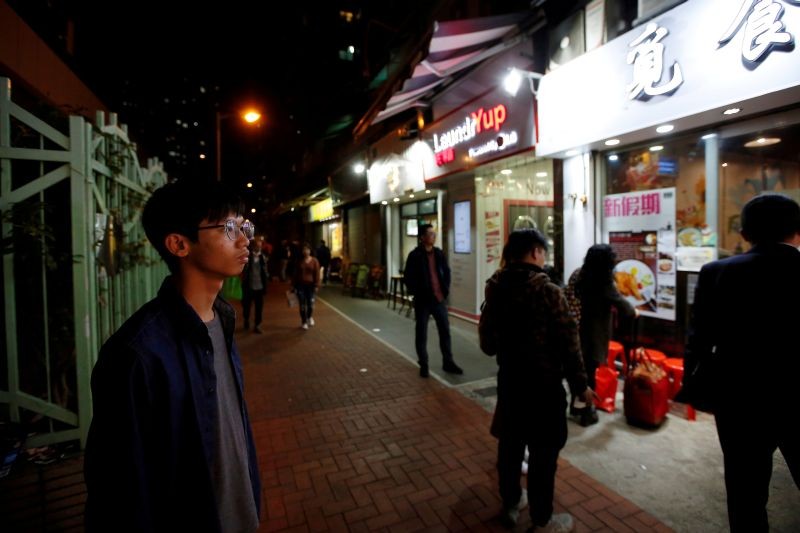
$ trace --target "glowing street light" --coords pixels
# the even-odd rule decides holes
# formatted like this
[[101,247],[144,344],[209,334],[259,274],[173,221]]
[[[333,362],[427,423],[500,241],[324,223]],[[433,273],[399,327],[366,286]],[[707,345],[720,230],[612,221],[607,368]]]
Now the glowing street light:
[[[236,115],[229,113],[223,113],[218,110],[215,113],[215,131],[216,153],[216,177],[217,181],[221,181],[221,123],[223,119],[227,119]],[[261,118],[261,114],[257,111],[253,109],[247,109],[239,115],[242,120],[249,124],[257,124]]]

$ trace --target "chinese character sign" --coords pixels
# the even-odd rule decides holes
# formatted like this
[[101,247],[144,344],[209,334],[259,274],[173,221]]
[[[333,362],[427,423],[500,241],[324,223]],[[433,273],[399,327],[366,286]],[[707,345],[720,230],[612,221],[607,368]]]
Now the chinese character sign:
[[659,26],[655,23],[649,23],[641,35],[628,45],[630,49],[627,58],[627,63],[633,66],[633,81],[627,88],[628,99],[647,99],[654,96],[672,94],[683,82],[683,76],[680,65],[676,62],[672,63],[669,79],[663,79],[665,45],[661,42],[669,33],[667,29]]
[[794,39],[792,34],[788,32],[781,18],[784,13],[784,7],[782,2],[795,6],[800,6],[800,0],[743,0],[740,9],[729,28],[719,40],[720,46],[724,46],[732,40],[744,26],[742,41],[742,58],[751,63],[759,63],[774,50],[790,51],[794,49]]

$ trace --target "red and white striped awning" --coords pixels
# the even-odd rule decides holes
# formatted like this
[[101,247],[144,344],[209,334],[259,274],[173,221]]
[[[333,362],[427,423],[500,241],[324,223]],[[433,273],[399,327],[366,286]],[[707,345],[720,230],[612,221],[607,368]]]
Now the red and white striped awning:
[[412,76],[405,81],[401,90],[395,93],[388,101],[384,110],[376,115],[373,124],[415,106],[422,97],[455,73],[504,50],[503,40],[517,30],[518,23],[531,14],[524,12],[496,16],[440,22],[434,22],[434,30],[426,58],[415,66]]

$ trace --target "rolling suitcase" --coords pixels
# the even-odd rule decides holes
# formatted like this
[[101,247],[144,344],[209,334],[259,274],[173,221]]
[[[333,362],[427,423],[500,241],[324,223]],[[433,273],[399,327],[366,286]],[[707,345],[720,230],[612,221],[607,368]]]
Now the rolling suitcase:
[[651,361],[645,349],[640,347],[633,352],[629,362],[630,367],[624,383],[624,412],[627,422],[631,425],[652,428],[659,427],[665,420],[668,408],[669,384],[666,373],[662,368]]

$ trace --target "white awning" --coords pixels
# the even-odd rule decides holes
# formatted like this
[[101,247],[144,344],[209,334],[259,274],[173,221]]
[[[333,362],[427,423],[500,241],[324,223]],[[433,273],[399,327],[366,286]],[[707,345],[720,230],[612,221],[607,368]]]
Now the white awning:
[[506,49],[503,40],[517,30],[518,23],[530,14],[523,12],[496,16],[440,22],[435,22],[433,35],[429,44],[427,57],[415,66],[412,76],[405,81],[401,90],[397,91],[388,101],[384,110],[377,114],[372,123],[374,124],[417,105],[420,99],[455,73],[473,65]]

